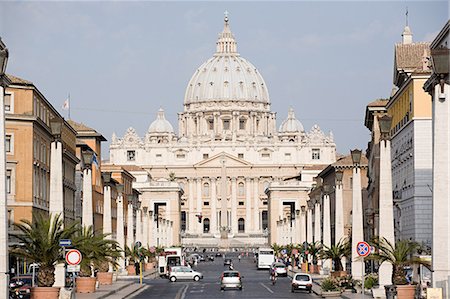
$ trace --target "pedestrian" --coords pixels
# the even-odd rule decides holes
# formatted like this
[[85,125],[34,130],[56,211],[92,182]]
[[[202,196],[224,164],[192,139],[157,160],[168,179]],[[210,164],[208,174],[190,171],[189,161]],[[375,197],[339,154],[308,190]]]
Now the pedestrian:
[[241,255],[239,253],[238,259],[240,263],[241,260]]

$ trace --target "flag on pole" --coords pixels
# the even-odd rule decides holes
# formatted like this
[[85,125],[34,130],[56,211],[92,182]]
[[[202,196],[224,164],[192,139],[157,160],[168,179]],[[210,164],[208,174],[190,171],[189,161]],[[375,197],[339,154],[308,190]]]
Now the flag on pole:
[[62,108],[64,110],[68,110],[70,109],[70,105],[69,98],[67,98],[64,102]]
[[97,169],[99,169],[99,165],[97,157],[98,156],[94,153],[92,161],[92,165],[93,163]]

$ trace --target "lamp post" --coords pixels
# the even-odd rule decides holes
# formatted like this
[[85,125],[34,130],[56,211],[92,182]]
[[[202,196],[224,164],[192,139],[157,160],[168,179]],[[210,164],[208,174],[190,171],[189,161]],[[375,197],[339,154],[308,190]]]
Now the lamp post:
[[121,257],[118,260],[118,264],[119,272],[120,274],[124,274],[126,273],[125,269],[125,265],[124,252],[125,248],[124,225],[124,215],[123,196],[123,192],[124,188],[123,184],[117,184],[116,186],[117,196],[116,200],[117,206],[117,224],[116,226],[117,234],[116,238],[120,248],[122,249],[121,253]]
[[92,190],[92,172],[91,168],[92,164],[93,152],[92,150],[86,150],[82,152],[83,166],[83,195],[82,218],[82,225],[85,227],[93,226],[93,213]]
[[363,215],[362,206],[361,183],[360,163],[361,159],[361,150],[356,149],[351,151],[351,156],[353,164],[352,189],[352,244],[351,249],[352,265],[351,269],[353,279],[363,280],[362,279],[365,272],[363,260],[359,258],[356,250],[358,242],[363,241]]
[[299,208],[301,208],[300,213],[300,242],[298,243],[303,244],[305,241],[306,243],[306,207],[307,206],[303,205]]
[[[0,144],[0,297],[5,298],[9,298],[9,265],[8,242],[8,218],[6,190],[6,161],[5,142],[3,141]],[[5,44],[0,39],[0,135],[4,141],[5,131],[5,118],[4,99],[5,89],[8,81],[5,75],[6,68],[9,54]]]
[[[380,156],[379,193],[379,234],[380,238],[384,238],[392,244],[395,244],[394,229],[393,202],[391,163],[391,153],[390,134],[392,119],[392,117],[387,114],[385,114],[378,118],[379,127],[381,135],[380,145],[379,143],[380,151]],[[392,284],[392,264],[385,262],[380,265],[379,272],[379,283],[380,287]]]
[[112,203],[111,194],[111,186],[112,182],[111,178],[112,174],[111,172],[103,172],[102,175],[104,187],[103,185],[103,200],[104,204],[103,209],[103,233],[108,235],[109,240],[111,238],[112,230],[112,220],[111,201]]
[[[336,170],[335,173],[335,245],[342,241],[345,237],[344,228],[344,219],[343,198],[343,187],[342,183],[343,177],[343,170]],[[346,257],[342,257],[341,261],[344,272],[346,269]]]

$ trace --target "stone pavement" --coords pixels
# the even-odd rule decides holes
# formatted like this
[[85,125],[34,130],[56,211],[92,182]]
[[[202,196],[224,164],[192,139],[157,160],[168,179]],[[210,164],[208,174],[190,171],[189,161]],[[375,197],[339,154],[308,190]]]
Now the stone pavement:
[[[91,293],[83,294],[76,293],[75,296],[76,299],[101,299],[105,298],[112,299],[127,298],[132,295],[134,295],[148,287],[149,286],[139,284],[139,276],[119,276],[116,282],[111,285],[102,285],[97,289],[95,293]],[[151,271],[144,271],[144,277],[147,278],[155,277],[156,273],[156,269]]]

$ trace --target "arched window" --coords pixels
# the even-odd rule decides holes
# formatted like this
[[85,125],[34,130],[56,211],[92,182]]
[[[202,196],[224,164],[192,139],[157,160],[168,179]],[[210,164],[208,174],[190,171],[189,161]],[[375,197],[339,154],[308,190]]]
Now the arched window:
[[209,218],[205,218],[203,221],[203,232],[205,233],[209,233],[210,229],[210,222]]
[[239,218],[238,221],[238,232],[240,233],[244,233],[245,231],[245,220],[243,218]]
[[240,182],[238,185],[238,196],[244,196],[245,194],[245,192],[244,183]]
[[209,193],[210,193],[209,189],[209,185],[208,183],[204,183],[203,188],[203,196],[205,197],[209,197]]

